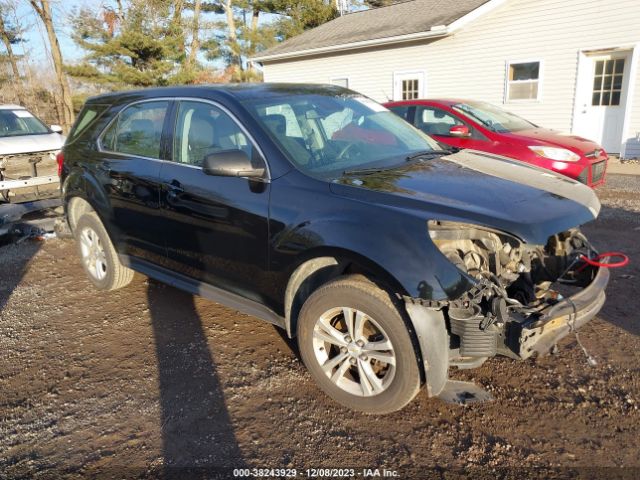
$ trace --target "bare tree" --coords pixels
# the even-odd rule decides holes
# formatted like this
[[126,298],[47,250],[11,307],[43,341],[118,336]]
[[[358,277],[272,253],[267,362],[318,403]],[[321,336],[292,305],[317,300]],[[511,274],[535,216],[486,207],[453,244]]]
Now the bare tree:
[[62,126],[68,132],[73,122],[74,116],[71,92],[63,68],[63,59],[57,35],[54,28],[49,0],[28,0],[44,25],[46,30],[50,46],[51,55],[58,85],[60,90],[59,100],[58,102]]
[[125,18],[124,9],[122,2],[122,0],[116,0],[117,8],[117,12],[120,22],[123,22]]
[[187,59],[187,65],[190,69],[194,67],[196,63],[198,50],[200,49],[199,28],[200,30],[199,20],[201,9],[201,0],[194,0],[194,10],[192,28],[192,36],[190,48],[189,55]]
[[14,86],[16,95],[20,104],[25,106],[25,101],[23,85],[18,66],[16,58],[13,51],[12,44],[15,40],[14,32],[8,31],[4,19],[4,10],[0,5],[0,37],[5,47],[7,54],[7,58],[9,61],[13,73],[14,81]]
[[231,53],[231,63],[238,66],[241,71],[242,69],[242,63],[240,55],[237,34],[237,28],[234,13],[234,0],[223,0],[222,5],[221,5],[226,17],[228,32],[228,42]]
[[184,0],[174,0],[174,8],[173,17],[171,23],[173,31],[172,33],[176,38],[178,42],[176,46],[177,50],[183,55],[185,49],[184,34],[182,20],[182,15],[184,8]]

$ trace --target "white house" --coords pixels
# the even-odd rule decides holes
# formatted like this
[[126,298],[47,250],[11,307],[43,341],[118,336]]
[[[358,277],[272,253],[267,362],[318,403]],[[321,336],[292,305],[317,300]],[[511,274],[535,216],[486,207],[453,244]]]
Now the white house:
[[629,157],[640,157],[640,0],[413,0],[389,6],[345,15],[266,50],[253,59],[263,65],[265,82],[333,83],[347,86],[376,100],[450,97],[482,100],[500,105],[542,126],[569,132],[598,141],[607,151]]

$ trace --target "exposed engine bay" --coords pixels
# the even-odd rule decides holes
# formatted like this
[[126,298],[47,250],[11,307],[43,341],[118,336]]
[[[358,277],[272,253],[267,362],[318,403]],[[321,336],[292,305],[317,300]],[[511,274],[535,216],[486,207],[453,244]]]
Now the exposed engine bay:
[[[556,338],[548,335],[543,347],[533,344],[535,336],[545,330],[543,323],[547,324],[553,320],[546,314],[562,306],[571,305],[569,297],[592,283],[599,269],[584,263],[582,257],[592,258],[595,251],[583,234],[576,228],[551,236],[546,245],[528,245],[512,236],[486,228],[454,222],[430,221],[429,232],[435,245],[458,268],[475,280],[476,286],[460,298],[450,302],[444,307],[451,339],[452,364],[468,369],[477,366],[489,357],[500,354],[516,358],[527,358],[534,354],[544,354],[554,347]],[[557,327],[572,329],[570,324],[558,324]]]

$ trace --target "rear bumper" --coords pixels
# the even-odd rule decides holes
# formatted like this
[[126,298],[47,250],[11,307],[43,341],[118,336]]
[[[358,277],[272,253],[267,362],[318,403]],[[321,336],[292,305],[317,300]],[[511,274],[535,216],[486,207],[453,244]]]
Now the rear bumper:
[[600,268],[593,280],[588,286],[576,294],[561,301],[552,307],[532,324],[522,328],[519,337],[519,356],[524,359],[528,358],[535,354],[540,355],[545,355],[563,338],[584,325],[597,315],[605,301],[605,289],[609,280],[609,273],[607,268]]

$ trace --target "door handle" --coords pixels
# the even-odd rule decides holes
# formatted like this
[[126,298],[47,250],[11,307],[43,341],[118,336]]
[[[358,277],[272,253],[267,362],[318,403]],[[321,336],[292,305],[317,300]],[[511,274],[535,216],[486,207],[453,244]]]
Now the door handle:
[[170,203],[177,201],[180,195],[180,194],[184,193],[184,189],[181,185],[179,181],[173,179],[170,183],[166,184],[167,192],[167,201]]
[[184,188],[178,184],[170,184],[168,187],[168,191],[171,193],[179,194],[184,192]]

